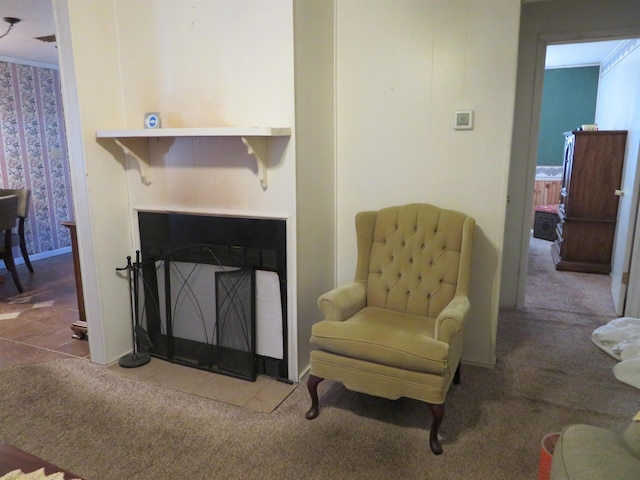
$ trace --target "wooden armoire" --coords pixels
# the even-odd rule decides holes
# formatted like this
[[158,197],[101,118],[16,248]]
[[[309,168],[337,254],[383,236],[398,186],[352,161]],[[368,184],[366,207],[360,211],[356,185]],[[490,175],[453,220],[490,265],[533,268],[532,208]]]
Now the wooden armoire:
[[557,238],[551,248],[552,256],[557,270],[607,274],[610,273],[612,251],[615,232],[627,133],[626,131],[574,131],[565,133],[565,141],[562,184],[558,213]]

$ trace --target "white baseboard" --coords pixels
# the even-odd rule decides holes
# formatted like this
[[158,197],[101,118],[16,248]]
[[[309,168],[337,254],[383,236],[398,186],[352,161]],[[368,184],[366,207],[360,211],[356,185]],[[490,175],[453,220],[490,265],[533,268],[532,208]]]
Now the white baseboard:
[[307,365],[300,373],[299,375],[298,382],[301,382],[305,376],[307,376],[310,372],[310,365]]
[[[71,246],[58,249],[37,253],[29,256],[30,261],[32,262],[56,256],[71,253]],[[22,257],[15,257],[15,264],[18,265],[24,264],[24,261]],[[0,269],[6,271],[6,267],[3,263]]]

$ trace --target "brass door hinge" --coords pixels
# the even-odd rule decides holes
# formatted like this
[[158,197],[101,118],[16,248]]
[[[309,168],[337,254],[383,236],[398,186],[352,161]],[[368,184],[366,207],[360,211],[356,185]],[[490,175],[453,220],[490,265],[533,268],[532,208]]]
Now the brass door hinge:
[[622,275],[621,283],[625,285],[628,285],[629,281],[629,272],[624,272]]

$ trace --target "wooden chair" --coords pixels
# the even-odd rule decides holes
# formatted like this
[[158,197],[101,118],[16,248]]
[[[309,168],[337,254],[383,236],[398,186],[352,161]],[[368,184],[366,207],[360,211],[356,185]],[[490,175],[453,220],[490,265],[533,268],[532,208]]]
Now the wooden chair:
[[405,397],[426,402],[433,415],[429,444],[434,454],[443,453],[437,431],[443,419],[445,398],[452,381],[458,383],[464,325],[464,321],[470,307],[468,296],[471,264],[471,252],[475,221],[465,214],[426,204],[412,204],[356,214],[358,257],[354,282],[320,296],[318,304],[326,319],[313,325],[311,341],[315,348],[311,353],[308,387],[312,404],[305,417],[312,419],[319,415],[317,386],[324,379],[338,381],[351,390],[389,399]]
[[18,207],[17,211],[18,217],[18,230],[12,232],[12,246],[19,246],[25,264],[32,274],[34,270],[30,261],[26,245],[25,234],[25,222],[28,217],[30,197],[31,193],[30,190],[25,188],[26,189],[0,189],[0,196],[16,195],[18,198]]
[[0,256],[3,260],[7,269],[10,273],[19,292],[23,293],[23,288],[20,281],[13,256],[12,234],[12,230],[15,226],[18,217],[17,212],[19,200],[16,195],[0,196],[0,232],[4,230],[4,241],[0,243]]

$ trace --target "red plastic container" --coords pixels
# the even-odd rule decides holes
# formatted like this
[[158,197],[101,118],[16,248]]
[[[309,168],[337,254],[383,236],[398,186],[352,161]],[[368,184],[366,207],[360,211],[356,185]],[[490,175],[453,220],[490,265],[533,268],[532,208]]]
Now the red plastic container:
[[549,480],[552,460],[556,443],[559,437],[560,433],[553,433],[545,435],[541,442],[540,456],[539,467],[538,480]]

